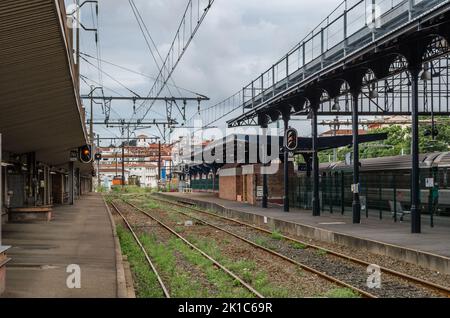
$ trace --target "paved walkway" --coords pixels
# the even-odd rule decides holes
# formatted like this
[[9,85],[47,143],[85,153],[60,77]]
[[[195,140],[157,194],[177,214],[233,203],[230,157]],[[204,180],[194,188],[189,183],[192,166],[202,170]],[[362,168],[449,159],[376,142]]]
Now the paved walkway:
[[[91,298],[116,297],[117,289],[115,245],[109,216],[101,196],[97,194],[89,194],[76,201],[75,206],[63,206],[54,208],[53,220],[48,223],[43,222],[29,223],[8,223],[4,225],[3,232],[4,244],[13,246],[8,253],[12,260],[7,267],[6,292],[3,297],[62,297]],[[71,264],[78,264],[81,269],[81,289],[68,289],[66,283],[67,278],[66,267]]]
[[287,213],[283,212],[281,206],[273,206],[267,209],[264,209],[244,203],[220,199],[210,193],[170,193],[169,195],[187,199],[205,201],[218,204],[228,209],[260,215],[267,216],[276,219],[320,228],[365,239],[386,243],[443,256],[450,257],[450,218],[439,218],[435,219],[435,228],[429,227],[429,217],[423,217],[422,224],[422,234],[411,234],[410,229],[409,216],[405,217],[405,222],[400,222],[394,223],[393,219],[389,217],[389,213],[385,213],[384,219],[380,221],[377,215],[370,215],[368,219],[363,215],[360,226],[352,224],[351,211],[349,211],[343,216],[339,213],[330,214],[329,212],[325,212],[321,217],[313,217],[310,210],[291,209],[291,212]]

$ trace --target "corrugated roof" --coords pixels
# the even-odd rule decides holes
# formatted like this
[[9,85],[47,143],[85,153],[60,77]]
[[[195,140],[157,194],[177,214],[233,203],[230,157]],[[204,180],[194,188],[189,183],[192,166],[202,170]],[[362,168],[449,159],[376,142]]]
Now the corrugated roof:
[[77,92],[75,71],[73,65],[72,49],[69,45],[69,34],[64,20],[65,12],[64,2],[60,0],[0,0],[0,131],[3,135],[3,150],[20,153],[36,151],[37,159],[41,161],[56,165],[68,162],[70,149],[86,144],[86,133],[82,117],[81,104]]

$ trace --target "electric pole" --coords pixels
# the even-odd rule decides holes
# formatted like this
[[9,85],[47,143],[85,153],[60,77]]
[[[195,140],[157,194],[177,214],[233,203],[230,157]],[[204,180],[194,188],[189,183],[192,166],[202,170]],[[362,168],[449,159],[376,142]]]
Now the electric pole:
[[115,168],[116,172],[115,170],[115,176],[118,177],[118,159],[117,152],[118,151],[114,150],[115,156],[115,164],[116,164],[115,166],[116,170]]
[[161,180],[161,141],[159,141],[158,144],[159,151],[158,152],[158,184],[160,184]]
[[[98,183],[98,187],[102,186],[101,185],[100,168],[100,160],[97,160],[97,171]],[[97,153],[99,148],[100,150],[100,135],[97,135],[97,151],[96,151]]]
[[122,188],[124,188],[125,184],[125,142],[123,142],[122,145]]

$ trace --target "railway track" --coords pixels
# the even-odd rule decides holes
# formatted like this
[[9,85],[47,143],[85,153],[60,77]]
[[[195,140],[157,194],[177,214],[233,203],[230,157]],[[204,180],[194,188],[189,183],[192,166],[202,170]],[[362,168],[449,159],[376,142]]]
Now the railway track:
[[[315,269],[309,266],[299,262],[293,259],[260,245],[237,234],[227,230],[201,219],[192,217],[192,216],[180,211],[175,211],[204,224],[205,225],[228,234],[250,245],[255,248],[259,249],[274,256],[297,266],[300,268],[318,276],[332,283],[342,287],[347,288],[366,298],[377,298],[377,296],[371,293],[350,284],[349,284],[326,273]],[[123,201],[137,210],[155,220],[154,216],[152,216],[147,212],[133,204],[127,201]],[[155,200],[169,204],[173,203],[171,202],[160,199],[155,199]],[[178,205],[184,208],[187,206],[182,205]]]
[[143,253],[148,264],[152,271],[155,275],[164,295],[166,298],[170,298],[170,294],[162,279],[143,245],[136,234],[128,220],[126,218],[114,203],[110,202],[111,205],[121,218],[130,232]]
[[[128,204],[143,215],[153,220],[160,226],[178,238],[190,248],[198,252],[204,257],[210,261],[218,268],[225,272],[228,275],[235,280],[252,294],[258,298],[264,298],[264,296],[257,291],[257,290],[247,283],[242,279],[216,260],[199,248],[190,242],[174,230],[158,219],[147,212],[133,205]],[[131,233],[145,256],[146,260],[157,278],[158,282],[161,287],[166,298],[170,298],[170,294],[160,275],[155,267],[143,245],[136,234],[132,226],[128,220],[117,206],[117,205],[112,202],[110,204],[119,215],[122,219]]]
[[[237,220],[206,211],[192,206],[190,203],[176,202],[169,200],[165,200],[151,195],[151,199],[167,204],[183,208],[195,213],[199,213],[203,215],[231,223],[257,231],[266,235],[270,235],[273,233],[266,229]],[[419,285],[424,288],[445,297],[450,297],[450,289],[422,279],[385,267],[379,266],[382,273],[390,275],[415,285]],[[361,266],[366,268],[372,264],[362,260],[328,249],[324,248],[280,234],[281,237],[288,242],[300,244],[306,248],[316,250],[338,258],[350,263]],[[201,218],[197,218],[187,213],[177,210],[176,211],[178,212],[225,232],[236,237],[240,236],[235,233],[225,229],[221,226],[215,225]],[[258,247],[275,253],[281,257],[296,261],[291,258],[266,248],[248,240],[247,238],[241,237],[241,239],[244,239],[254,245],[258,245]],[[358,292],[367,297],[377,297],[373,294],[353,286],[353,290],[358,290]],[[342,282],[348,286],[349,284]],[[319,271],[322,274],[328,275]],[[316,273],[318,271],[313,269]]]

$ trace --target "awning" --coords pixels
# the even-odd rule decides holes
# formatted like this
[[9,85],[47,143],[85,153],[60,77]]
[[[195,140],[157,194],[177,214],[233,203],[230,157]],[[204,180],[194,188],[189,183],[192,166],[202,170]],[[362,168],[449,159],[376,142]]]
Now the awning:
[[70,150],[86,143],[86,133],[80,99],[77,93],[76,71],[74,66],[71,41],[71,32],[66,25],[64,0],[1,0],[0,5],[0,132],[3,136],[3,150],[15,153],[36,152],[36,159],[54,166],[68,163]]

